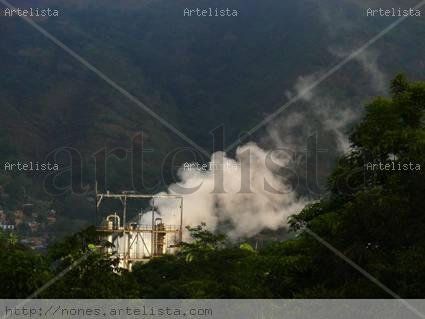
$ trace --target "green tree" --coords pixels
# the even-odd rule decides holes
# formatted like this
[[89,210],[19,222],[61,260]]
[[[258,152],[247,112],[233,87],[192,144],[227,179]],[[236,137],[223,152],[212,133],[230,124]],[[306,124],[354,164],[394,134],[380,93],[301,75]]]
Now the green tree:
[[53,275],[61,277],[41,295],[45,298],[135,298],[138,294],[138,290],[128,272],[118,267],[119,258],[112,258],[103,252],[104,243],[97,240],[98,236],[94,227],[91,227],[85,230],[67,238],[57,243],[49,249],[49,253],[48,257],[53,267]]
[[[408,82],[404,76],[398,75],[391,84],[391,98],[377,98],[367,105],[364,119],[355,129],[351,136],[352,148],[341,160],[329,180],[329,193],[320,201],[308,206],[298,215],[291,219],[292,228],[300,232],[295,242],[306,250],[301,256],[310,260],[303,272],[295,271],[289,275],[299,279],[306,275],[312,279],[310,283],[301,284],[293,291],[295,296],[314,297],[391,297],[318,242],[307,233],[302,231],[302,227],[306,226],[372,275],[398,294],[404,297],[423,297],[425,293],[425,263],[418,262],[425,251],[425,215],[423,211],[423,196],[425,189],[424,169],[425,165],[425,82]],[[381,164],[381,169],[372,169],[372,164]]]
[[53,276],[49,270],[49,266],[45,259],[42,255],[38,254],[19,244],[17,237],[12,233],[7,233],[0,231],[0,279],[1,285],[0,294],[0,298],[25,298],[29,296],[50,279]]
[[192,238],[191,243],[184,243],[181,252],[174,256],[168,255],[154,259],[145,264],[135,264],[133,271],[133,275],[136,279],[140,287],[141,297],[146,298],[253,298],[268,295],[264,292],[266,288],[260,282],[262,278],[258,278],[260,271],[260,259],[253,249],[247,249],[245,244],[242,248],[230,246],[223,234],[215,234],[208,231],[204,224],[193,228],[188,228]]

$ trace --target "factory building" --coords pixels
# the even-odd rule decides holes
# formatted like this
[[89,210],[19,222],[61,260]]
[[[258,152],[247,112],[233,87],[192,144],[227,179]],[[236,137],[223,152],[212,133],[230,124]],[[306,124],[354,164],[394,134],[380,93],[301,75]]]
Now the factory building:
[[[131,193],[113,194],[108,192],[104,194],[96,194],[96,198],[97,216],[99,213],[101,204],[106,200],[119,200],[122,205],[122,210],[100,215],[100,222],[97,228],[101,241],[105,243],[102,249],[113,258],[119,257],[119,267],[131,270],[135,262],[146,262],[152,258],[166,254],[173,254],[178,250],[182,240],[183,208],[183,199],[181,196],[169,195],[148,195]],[[164,220],[154,203],[159,200],[169,200],[174,202],[178,216],[179,223],[176,225],[167,224],[167,220]],[[129,214],[128,205],[129,200],[135,201],[148,200],[150,206],[140,209],[139,213],[135,215]]]

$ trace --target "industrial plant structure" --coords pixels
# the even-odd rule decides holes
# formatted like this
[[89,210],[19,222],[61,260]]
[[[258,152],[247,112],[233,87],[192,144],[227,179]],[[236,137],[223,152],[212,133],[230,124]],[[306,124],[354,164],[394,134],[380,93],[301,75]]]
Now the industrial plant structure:
[[[139,262],[145,262],[156,256],[160,256],[167,253],[175,253],[182,241],[183,209],[183,196],[166,194],[156,195],[135,194],[134,192],[124,192],[120,194],[104,193],[96,193],[96,207],[97,215],[99,215],[99,209],[103,201],[107,199],[118,200],[122,203],[122,211],[118,212],[111,212],[103,216],[97,216],[100,221],[97,230],[102,240],[109,242],[106,248],[103,248],[110,257],[119,257],[119,267],[131,270],[134,263]],[[178,225],[169,225],[162,217],[154,203],[159,200],[171,200],[176,202],[175,212],[179,221]],[[128,206],[128,200],[142,200],[150,202],[147,208],[140,208],[140,212],[136,214],[129,221]],[[149,216],[149,222],[146,221]]]

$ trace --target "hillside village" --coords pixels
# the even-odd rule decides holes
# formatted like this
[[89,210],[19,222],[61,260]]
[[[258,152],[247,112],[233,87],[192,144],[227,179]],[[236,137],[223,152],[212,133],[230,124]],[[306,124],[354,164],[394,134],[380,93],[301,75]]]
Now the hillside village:
[[7,210],[0,206],[0,229],[6,232],[12,232],[17,234],[21,243],[33,249],[42,251],[46,249],[50,241],[53,227],[56,223],[57,218],[56,215],[56,211],[52,209],[42,213],[34,212],[32,204],[24,204],[21,209],[11,210]]

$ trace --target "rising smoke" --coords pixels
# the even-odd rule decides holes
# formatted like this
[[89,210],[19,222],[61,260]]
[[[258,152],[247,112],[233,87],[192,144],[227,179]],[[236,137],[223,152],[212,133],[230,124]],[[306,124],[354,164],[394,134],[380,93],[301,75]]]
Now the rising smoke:
[[[307,201],[299,197],[293,189],[288,181],[279,174],[279,170],[287,165],[290,160],[283,152],[267,152],[252,142],[238,148],[234,159],[228,157],[222,152],[217,152],[212,155],[209,169],[205,171],[194,169],[179,169],[179,175],[182,182],[169,186],[169,193],[179,194],[183,191],[193,190],[184,196],[184,224],[194,226],[205,222],[210,230],[214,230],[221,224],[231,224],[231,229],[228,234],[230,238],[236,238],[252,236],[265,229],[275,230],[286,225],[289,216],[300,211]],[[178,222],[178,216],[172,214],[172,210],[168,201],[158,201],[157,205],[161,213],[168,222]]]
[[[282,170],[293,168],[293,159],[287,150],[293,150],[304,146],[307,135],[307,114],[294,111],[268,127],[269,137],[273,142],[272,149],[265,149],[252,142],[239,147],[236,151],[235,158],[229,158],[222,152],[217,152],[213,154],[207,170],[180,168],[178,174],[181,182],[169,186],[168,192],[172,194],[184,194],[184,224],[193,226],[205,223],[210,230],[216,230],[219,225],[230,225],[228,236],[233,239],[253,236],[266,229],[273,230],[286,227],[288,222],[288,217],[299,212],[310,200],[300,195],[289,178],[282,174]],[[325,128],[334,132],[341,151],[346,150],[348,146],[343,130],[347,124],[353,117],[349,110],[345,109],[340,112],[335,112],[336,104],[332,99],[311,94],[304,99],[320,118]],[[167,200],[160,200],[155,203],[167,223],[176,224],[179,220],[179,216],[175,210],[175,204]],[[313,81],[315,76],[301,78],[295,86],[295,95],[301,91],[304,85],[308,86],[308,81]],[[292,176],[298,174],[294,168]]]
[[[327,143],[337,146],[333,151],[337,155],[347,152],[350,147],[347,128],[360,118],[362,112],[360,100],[368,97],[362,96],[355,100],[336,97],[333,90],[316,88],[312,90],[306,90],[323,74],[324,70],[297,78],[293,90],[285,92],[289,99],[297,95],[301,97],[300,101],[278,119],[269,124],[267,128],[267,147],[251,142],[239,147],[236,151],[235,158],[230,158],[222,152],[214,153],[211,158],[210,168],[204,171],[195,169],[180,168],[179,173],[180,182],[169,187],[168,194],[184,194],[184,224],[193,226],[205,223],[210,230],[214,231],[221,225],[231,225],[227,234],[234,239],[253,236],[266,229],[273,231],[288,225],[288,217],[299,212],[311,199],[298,193],[291,180],[281,173],[283,169],[291,169],[295,176],[297,172],[293,167],[293,159],[286,150],[297,150],[305,147],[312,128],[320,122],[320,129],[333,136],[333,143]],[[369,79],[372,90],[377,93],[385,92],[386,75],[380,70],[377,61],[379,56],[378,51],[368,50],[355,57],[353,62],[358,64]],[[166,223],[178,223],[178,216],[168,201],[160,201],[156,204]],[[339,58],[343,58],[351,51],[340,47],[328,47],[329,52]],[[348,29],[356,28],[352,25],[345,24]]]

